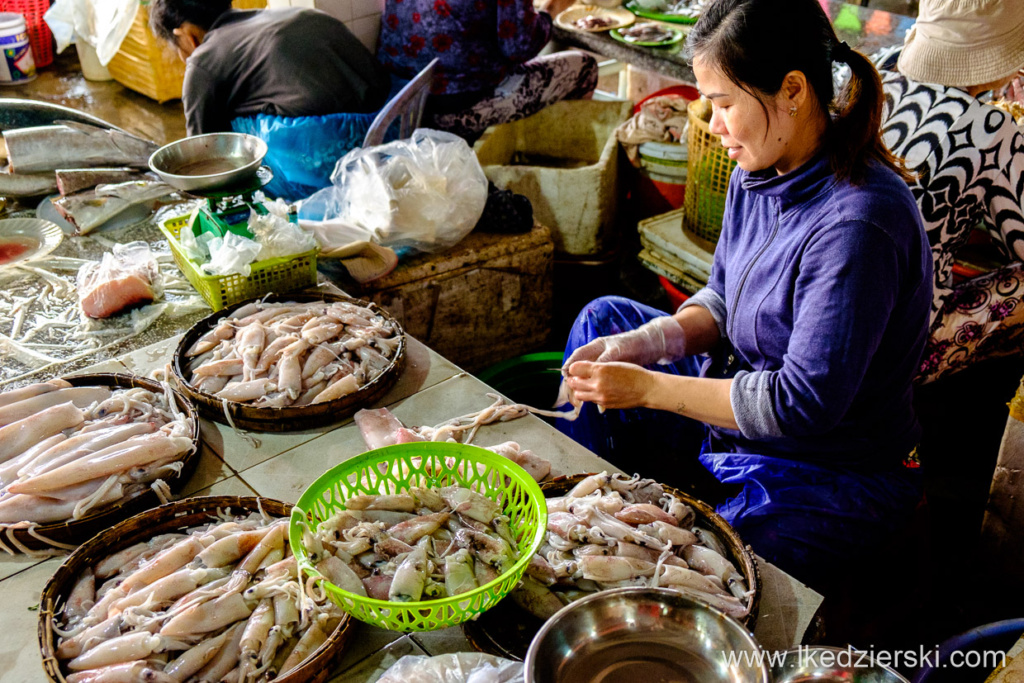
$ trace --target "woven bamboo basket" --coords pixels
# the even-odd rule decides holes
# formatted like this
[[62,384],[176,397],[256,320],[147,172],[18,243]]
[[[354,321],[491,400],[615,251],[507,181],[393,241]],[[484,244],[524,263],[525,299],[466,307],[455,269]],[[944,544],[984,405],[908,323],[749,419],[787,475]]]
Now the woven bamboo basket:
[[[465,635],[477,650],[512,659],[523,660],[532,639],[543,624],[541,620],[523,610],[511,600],[505,600],[475,621],[467,622],[464,626]],[[757,619],[762,589],[760,573],[751,548],[744,545],[735,530],[707,504],[675,488],[663,485],[664,489],[692,508],[700,525],[715,533],[724,544],[728,552],[727,557],[742,574],[752,593],[749,615],[739,620],[752,633]],[[540,484],[546,498],[565,496],[576,484],[591,474],[578,474],[559,477]]]
[[124,86],[161,103],[181,97],[184,72],[184,64],[177,56],[172,46],[159,40],[149,28],[149,15],[147,3],[143,2],[138,9],[133,24],[118,51],[107,66],[112,77]]
[[[37,632],[42,655],[42,663],[48,679],[54,683],[67,683],[56,656],[57,636],[54,630],[54,620],[83,571],[116,552],[164,533],[208,523],[220,513],[244,514],[261,510],[274,517],[289,517],[292,508],[290,504],[268,498],[227,496],[208,496],[190,498],[166,504],[125,520],[94,537],[71,554],[48,581],[41,595]],[[346,614],[328,640],[299,667],[274,680],[281,683],[321,683],[329,677],[353,634],[354,621]]]
[[251,9],[263,9],[267,7],[267,0],[233,0],[232,5],[233,8],[242,10]]
[[703,99],[691,102],[688,106],[688,119],[689,123],[687,185],[683,207],[682,230],[705,251],[713,252],[721,231],[729,182],[736,162],[729,159],[718,135],[711,133],[708,122],[700,115],[706,105]]
[[[83,543],[101,531],[122,520],[159,504],[160,500],[156,492],[147,489],[114,505],[101,508],[79,519],[37,525],[31,530],[14,526],[5,528],[1,540],[6,545],[16,545],[14,541],[31,550],[50,551],[54,547],[38,537],[46,538],[58,544],[74,546]],[[166,479],[172,493],[176,494],[181,491],[195,470],[200,458],[200,426],[197,412],[191,403],[179,391],[173,391],[178,408],[194,421],[194,430],[190,436],[196,447],[194,451],[181,459],[183,466],[180,475]],[[63,377],[73,386],[107,386],[126,389],[140,387],[158,393],[162,392],[162,388],[156,381],[130,375],[102,373]]]
[[183,336],[175,352],[172,367],[179,388],[195,403],[201,414],[213,420],[226,423],[225,409],[229,412],[232,422],[238,427],[261,432],[285,432],[314,428],[336,423],[351,415],[361,408],[370,406],[379,400],[394,386],[404,369],[407,343],[402,327],[386,310],[371,302],[326,293],[308,294],[275,295],[259,298],[266,303],[289,302],[344,301],[366,306],[390,322],[400,334],[401,342],[388,368],[379,376],[355,392],[340,398],[306,406],[264,407],[233,401],[225,401],[190,386],[191,371],[187,369],[188,359],[184,356],[197,340],[235,310],[256,300],[245,301],[217,312],[197,323]]

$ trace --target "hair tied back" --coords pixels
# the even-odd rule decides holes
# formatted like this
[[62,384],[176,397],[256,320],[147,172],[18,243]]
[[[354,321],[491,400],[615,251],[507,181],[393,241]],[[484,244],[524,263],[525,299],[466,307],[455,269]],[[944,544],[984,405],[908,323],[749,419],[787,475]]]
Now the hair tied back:
[[852,53],[852,50],[846,42],[842,41],[834,44],[831,50],[831,61],[836,62],[848,63]]

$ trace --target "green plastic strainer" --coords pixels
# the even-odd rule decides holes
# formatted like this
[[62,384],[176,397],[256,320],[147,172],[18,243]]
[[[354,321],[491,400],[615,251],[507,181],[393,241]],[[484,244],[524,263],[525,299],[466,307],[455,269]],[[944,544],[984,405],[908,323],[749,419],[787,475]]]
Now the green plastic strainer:
[[370,451],[346,461],[328,471],[309,486],[292,511],[288,536],[300,567],[306,574],[319,577],[301,543],[303,517],[311,529],[344,507],[343,501],[357,494],[397,494],[415,486],[434,487],[462,485],[501,503],[515,536],[520,556],[512,568],[491,582],[466,593],[435,600],[401,603],[363,597],[341,589],[323,578],[322,583],[332,601],[353,617],[382,628],[399,631],[429,631],[456,625],[493,607],[518,584],[532,556],[542,544],[547,524],[546,504],[539,486],[522,468],[505,458],[479,447],[453,443],[418,442],[396,445]]

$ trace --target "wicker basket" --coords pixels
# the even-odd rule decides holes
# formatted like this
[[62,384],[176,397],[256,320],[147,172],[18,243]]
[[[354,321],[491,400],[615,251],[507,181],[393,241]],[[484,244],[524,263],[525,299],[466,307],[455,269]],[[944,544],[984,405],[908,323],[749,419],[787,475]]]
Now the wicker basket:
[[[67,683],[56,656],[57,635],[54,629],[54,620],[83,571],[105,558],[136,543],[143,542],[157,535],[207,523],[221,513],[241,514],[260,511],[275,517],[289,516],[292,505],[268,498],[225,496],[191,497],[166,504],[139,514],[103,531],[84,544],[64,561],[47,583],[41,595],[37,632],[42,656],[42,664],[48,680],[54,683]],[[346,616],[324,644],[306,659],[299,667],[276,679],[275,683],[321,683],[328,679],[353,635],[353,621]]]
[[713,253],[721,231],[727,191],[731,175],[736,163],[728,158],[727,152],[721,144],[719,136],[711,133],[708,122],[704,121],[699,114],[704,105],[701,100],[696,100],[688,105],[689,132],[688,137],[688,170],[687,185],[683,208],[682,228],[684,232],[703,249]]
[[184,64],[177,56],[171,46],[156,38],[149,27],[149,16],[147,2],[142,2],[128,33],[117,52],[107,66],[112,77],[123,85],[161,103],[181,97],[184,72]]
[[267,7],[267,0],[233,0],[232,5],[233,8],[242,10],[249,9],[263,9]]

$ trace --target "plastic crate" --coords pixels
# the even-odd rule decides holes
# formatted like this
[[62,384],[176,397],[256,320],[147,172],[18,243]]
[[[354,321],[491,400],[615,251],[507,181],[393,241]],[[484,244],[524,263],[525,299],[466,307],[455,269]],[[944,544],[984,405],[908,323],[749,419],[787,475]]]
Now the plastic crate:
[[189,216],[185,215],[165,220],[159,227],[167,239],[175,261],[181,271],[215,312],[239,302],[261,296],[268,293],[282,293],[317,285],[317,249],[312,250],[289,257],[283,257],[254,262],[249,276],[236,275],[218,276],[204,274],[197,264],[188,258],[179,241],[180,231],[189,225]]
[[49,28],[43,18],[50,5],[49,0],[0,0],[0,11],[17,13],[22,15],[25,19],[34,62],[37,68],[45,67],[51,64],[54,58],[53,37]]

